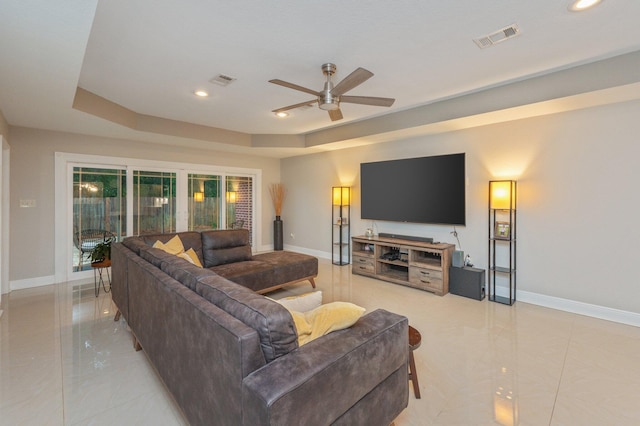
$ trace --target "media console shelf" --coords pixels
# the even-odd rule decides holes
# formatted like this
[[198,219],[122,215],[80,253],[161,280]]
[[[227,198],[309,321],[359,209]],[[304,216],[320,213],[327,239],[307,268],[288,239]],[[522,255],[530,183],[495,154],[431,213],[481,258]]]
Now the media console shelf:
[[396,238],[359,236],[352,238],[353,245],[352,258],[352,273],[371,277],[432,292],[441,296],[449,292],[449,270],[454,249],[454,244],[436,243],[430,243]]

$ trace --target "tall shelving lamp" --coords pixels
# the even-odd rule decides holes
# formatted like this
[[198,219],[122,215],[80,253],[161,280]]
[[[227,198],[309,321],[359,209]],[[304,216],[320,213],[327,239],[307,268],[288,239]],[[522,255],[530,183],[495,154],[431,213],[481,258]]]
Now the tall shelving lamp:
[[[488,206],[489,216],[488,225],[489,245],[488,256],[489,276],[488,290],[489,300],[505,304],[512,305],[516,300],[516,251],[517,229],[516,216],[517,184],[516,180],[496,180],[489,182]],[[501,290],[501,294],[497,295],[497,288]],[[505,284],[497,287],[497,283]]]
[[332,187],[332,263],[339,266],[350,264],[351,260],[350,241],[350,204],[351,188],[343,186]]

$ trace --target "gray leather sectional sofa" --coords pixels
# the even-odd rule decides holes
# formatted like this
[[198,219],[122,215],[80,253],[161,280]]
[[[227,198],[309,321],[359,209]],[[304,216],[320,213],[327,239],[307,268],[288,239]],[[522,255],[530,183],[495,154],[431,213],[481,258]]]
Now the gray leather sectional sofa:
[[[259,280],[257,273],[263,267],[251,263],[242,269],[249,273],[240,284],[219,274],[215,269],[233,262],[208,267],[214,258],[224,262],[239,256],[228,244],[210,244],[215,237],[230,241],[240,237],[237,230],[179,233],[186,249],[193,247],[205,267],[200,268],[176,256],[151,247],[156,237],[132,237],[112,246],[112,290],[113,300],[127,321],[134,336],[190,423],[196,425],[388,425],[408,404],[407,362],[408,356],[408,325],[405,317],[380,309],[362,316],[351,328],[331,333],[299,347],[293,318],[282,305],[261,295],[256,291],[277,287],[281,281],[290,282],[292,277],[302,277],[317,274],[317,261],[305,264],[310,256],[298,255],[302,265],[292,266],[285,259],[297,258],[292,253],[255,260],[259,255],[239,262],[271,262],[272,271]],[[217,269],[229,274],[231,267]],[[166,242],[173,234],[160,237]],[[231,251],[212,253],[226,248]]]

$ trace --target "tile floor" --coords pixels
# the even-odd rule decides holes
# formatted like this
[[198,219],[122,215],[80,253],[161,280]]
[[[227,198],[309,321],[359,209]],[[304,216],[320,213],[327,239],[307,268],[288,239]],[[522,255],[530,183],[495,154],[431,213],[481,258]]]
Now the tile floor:
[[[382,308],[405,314],[422,335],[422,345],[415,353],[422,398],[417,400],[410,389],[409,407],[394,421],[397,426],[420,425],[640,425],[640,328],[613,323],[518,302],[512,307],[450,295],[440,297],[424,292],[350,274],[350,266],[337,267],[322,259],[317,285],[323,292],[324,301],[341,300],[351,301],[369,309]],[[68,283],[12,292],[2,297],[3,315],[0,319],[0,425],[180,425],[186,423],[142,352],[135,352],[125,323],[112,321],[115,310],[108,293],[94,298],[93,284],[71,287]],[[309,291],[309,285],[297,285],[274,293],[278,297]]]

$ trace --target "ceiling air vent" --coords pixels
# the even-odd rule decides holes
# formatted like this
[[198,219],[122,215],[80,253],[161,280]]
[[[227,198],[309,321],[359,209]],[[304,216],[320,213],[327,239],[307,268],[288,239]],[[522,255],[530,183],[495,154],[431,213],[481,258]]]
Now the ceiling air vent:
[[520,30],[516,24],[511,25],[493,33],[473,40],[479,48],[485,48],[514,37],[520,34]]
[[209,81],[209,82],[223,86],[226,86],[236,80],[236,78],[221,74],[218,74],[210,80]]

